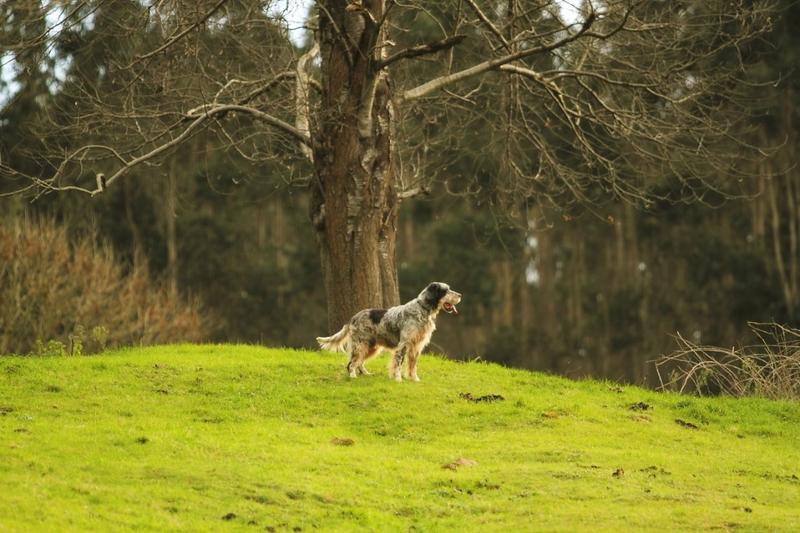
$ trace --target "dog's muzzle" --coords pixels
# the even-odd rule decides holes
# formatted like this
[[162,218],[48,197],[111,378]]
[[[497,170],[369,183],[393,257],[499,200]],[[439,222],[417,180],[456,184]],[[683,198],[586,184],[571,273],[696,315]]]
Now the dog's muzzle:
[[447,295],[445,296],[442,307],[445,312],[453,314],[458,314],[458,310],[455,308],[456,304],[460,303],[462,297],[461,294],[454,291],[449,291]]

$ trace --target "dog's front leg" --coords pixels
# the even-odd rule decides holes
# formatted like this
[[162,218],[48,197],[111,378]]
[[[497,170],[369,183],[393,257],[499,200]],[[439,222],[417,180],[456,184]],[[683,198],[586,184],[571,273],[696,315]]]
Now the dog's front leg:
[[415,345],[414,349],[408,349],[408,379],[413,380],[411,381],[419,382],[420,380],[417,374],[417,360],[420,354],[416,346]]
[[398,348],[393,355],[391,360],[390,369],[390,378],[391,378],[398,382],[402,381],[401,371],[402,365],[406,356],[407,351],[407,347],[404,343],[398,347]]

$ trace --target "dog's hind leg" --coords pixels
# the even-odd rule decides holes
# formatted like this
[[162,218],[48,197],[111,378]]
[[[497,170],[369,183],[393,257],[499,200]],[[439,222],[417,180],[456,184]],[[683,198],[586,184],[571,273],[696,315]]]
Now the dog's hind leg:
[[359,355],[362,350],[362,346],[359,344],[357,344],[352,347],[351,351],[351,355],[349,361],[346,366],[347,371],[350,378],[356,378],[358,374],[357,372],[358,364],[357,364],[360,358]]
[[368,374],[363,367],[365,360],[370,357],[371,353],[374,349],[363,343],[355,343],[352,348],[350,360],[347,365],[348,374],[351,378],[355,378],[360,373]]
[[366,362],[380,352],[380,348],[376,346],[369,349],[363,358],[357,361],[357,369],[358,373],[365,375],[371,375],[371,373],[367,371],[364,365]]

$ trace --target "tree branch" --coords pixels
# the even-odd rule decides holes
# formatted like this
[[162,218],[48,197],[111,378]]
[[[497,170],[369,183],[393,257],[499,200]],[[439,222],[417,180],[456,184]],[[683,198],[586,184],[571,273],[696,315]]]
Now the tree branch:
[[466,0],[467,2],[472,8],[480,19],[498,39],[502,42],[504,47],[510,51],[511,47],[509,41],[504,37],[500,31],[483,12],[474,0]]
[[397,193],[398,198],[402,200],[414,197],[420,195],[427,195],[431,192],[429,188],[423,185],[401,191]]
[[558,40],[550,44],[528,49],[483,62],[463,70],[436,78],[404,92],[401,96],[401,101],[407,101],[417,99],[445,86],[495,69],[505,64],[533,55],[552,51],[578,39],[588,31],[596,19],[596,15],[593,11],[582,24],[580,30],[573,34]]
[[[135,167],[153,159],[167,150],[183,142],[197,129],[212,117],[230,112],[239,112],[249,114],[290,135],[306,146],[310,146],[311,140],[309,136],[286,122],[254,108],[235,104],[227,104],[204,109],[196,114],[186,116],[194,121],[181,132],[178,136],[142,155],[129,160],[124,159],[119,153],[108,147],[96,145],[87,145],[76,150],[64,160],[54,176],[46,180],[36,179],[37,184],[50,191],[65,191],[72,190],[87,193],[93,196],[103,192],[119,178],[126,174]],[[123,165],[108,178],[97,178],[97,187],[92,190],[76,186],[59,186],[53,184],[63,172],[67,164],[91,149],[103,149],[111,151]]]
[[465,39],[467,35],[456,35],[441,40],[421,45],[414,46],[406,48],[384,59],[378,61],[376,65],[377,69],[383,69],[395,62],[404,59],[417,57],[423,55],[435,53],[455,46]]
[[[310,146],[311,142],[310,136],[291,125],[273,116],[251,107],[235,104],[224,104],[202,111],[203,114],[197,117],[199,119],[233,111],[249,114],[290,135],[305,145]],[[187,130],[195,126],[194,122]],[[188,118],[195,118],[195,116],[191,116]]]
[[[296,70],[295,105],[295,129],[307,137],[309,136],[309,106],[310,76],[306,69],[307,63],[320,52],[319,44],[315,41],[313,47],[300,57],[297,63]],[[308,142],[301,142],[299,149],[308,160],[313,162],[313,152]]]
[[229,0],[219,0],[204,16],[179,33],[169,38],[163,45],[152,51],[143,55],[137,56],[138,61],[148,59],[165,50],[210,18],[220,7]]
[[[252,100],[276,85],[286,79],[293,79],[297,77],[297,72],[285,71],[278,74],[272,79],[262,86],[258,87],[234,102],[235,105],[243,105],[247,104]],[[212,102],[202,104],[191,109],[186,113],[183,120],[190,120],[208,110],[214,109],[220,105],[218,99],[221,93],[236,80],[232,80],[216,94]],[[309,80],[309,83],[316,88],[313,80]]]
[[327,18],[334,30],[347,57],[348,64],[352,67],[354,61],[351,49],[352,43],[348,37],[339,27],[329,10],[325,6],[323,2],[316,2],[316,4],[320,10]]

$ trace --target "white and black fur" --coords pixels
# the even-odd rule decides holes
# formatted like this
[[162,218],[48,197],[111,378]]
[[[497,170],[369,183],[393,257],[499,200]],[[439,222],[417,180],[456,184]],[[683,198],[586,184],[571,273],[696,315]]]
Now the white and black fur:
[[329,337],[316,337],[321,348],[327,350],[349,352],[350,358],[347,367],[349,376],[354,378],[359,374],[369,374],[364,367],[364,363],[384,349],[391,353],[390,364],[390,377],[401,382],[401,369],[404,359],[408,359],[407,379],[419,381],[416,368],[418,356],[429,342],[435,328],[435,320],[440,310],[444,310],[449,313],[458,313],[455,307],[461,300],[461,294],[454,291],[445,283],[435,282],[430,284],[414,299],[402,305],[384,309],[365,309],[355,314],[350,321],[340,331]]

